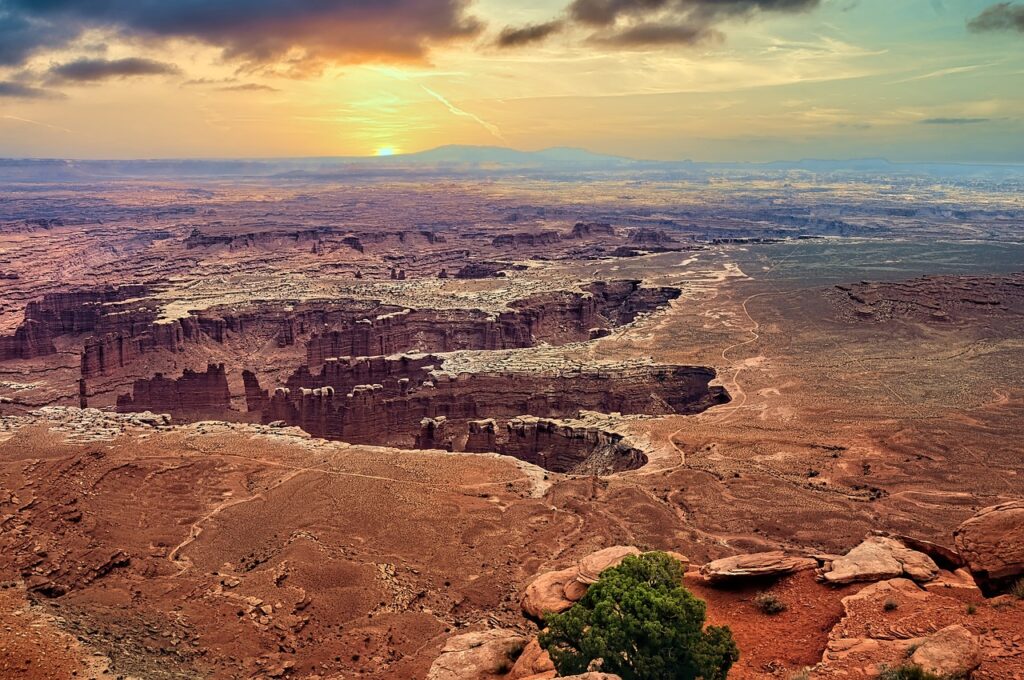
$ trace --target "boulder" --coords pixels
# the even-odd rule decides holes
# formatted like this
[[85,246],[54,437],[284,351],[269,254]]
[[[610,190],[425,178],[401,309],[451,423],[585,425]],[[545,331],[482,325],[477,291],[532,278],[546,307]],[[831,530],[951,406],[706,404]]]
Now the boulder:
[[[534,619],[542,620],[547,613],[559,613],[571,607],[576,600],[570,599],[566,593],[566,587],[575,581],[578,573],[576,566],[567,569],[543,573],[533,580],[526,589],[521,604],[523,612]],[[578,594],[577,588],[572,588],[569,592],[573,595]]]
[[541,680],[545,678],[552,678],[556,676],[556,671],[553,663],[547,651],[540,647],[538,640],[535,636],[525,647],[509,673],[504,680]]
[[881,536],[869,536],[859,545],[849,551],[846,555],[835,559],[824,567],[820,572],[825,582],[836,585],[858,582],[879,581],[905,576],[919,582],[931,581],[938,576],[939,569],[932,559],[922,552],[910,549],[894,539]]
[[738,555],[716,560],[701,566],[700,573],[707,581],[714,583],[747,578],[776,577],[817,566],[817,561],[811,558],[788,556],[780,550],[767,552]]
[[[569,608],[576,602],[583,598],[591,584],[597,582],[602,571],[620,564],[626,556],[643,554],[638,548],[631,546],[612,546],[587,555],[574,566],[567,569],[544,573],[536,577],[527,587],[521,602],[522,611],[528,616],[537,620],[542,620],[547,613],[559,613]],[[688,565],[688,558],[678,553],[668,553],[682,562],[684,572]]]
[[954,539],[957,550],[966,561],[969,569],[982,587],[991,589],[1005,582],[1024,575],[1024,500],[1016,500],[982,509],[971,518],[962,523],[954,532]]
[[956,550],[939,544],[909,536],[876,530],[871,534],[891,538],[901,543],[908,548],[924,553],[930,557],[941,567],[953,570],[966,566],[966,563]]
[[979,639],[962,625],[956,624],[945,627],[927,638],[916,648],[909,660],[926,671],[941,677],[964,677],[980,665],[982,658],[982,648]]
[[624,558],[631,555],[640,555],[641,551],[637,548],[632,546],[613,546],[595,552],[581,559],[578,565],[578,573],[577,580],[586,584],[596,583],[601,573],[606,569],[616,566],[621,563]]
[[491,676],[505,675],[512,666],[512,660],[516,658],[527,644],[527,638],[514,631],[502,629],[491,629],[458,635],[449,639],[429,670],[426,680],[461,680],[487,678]]
[[983,599],[983,595],[972,575],[965,569],[957,569],[952,572],[940,569],[938,577],[924,585],[925,590],[949,594],[956,592],[962,596],[969,595],[978,600]]

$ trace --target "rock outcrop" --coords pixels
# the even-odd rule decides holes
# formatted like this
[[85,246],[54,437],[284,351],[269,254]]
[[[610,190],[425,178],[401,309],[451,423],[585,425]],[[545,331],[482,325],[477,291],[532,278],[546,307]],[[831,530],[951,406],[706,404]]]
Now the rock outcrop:
[[41,300],[29,302],[26,307],[23,321],[13,335],[0,337],[0,360],[26,359],[53,354],[57,351],[53,342],[57,337],[91,333],[104,330],[103,323],[110,314],[125,313],[127,307],[124,303],[149,292],[144,285],[125,285],[76,290],[46,294]]
[[254,377],[245,378],[249,411],[260,409],[264,423],[280,420],[300,427],[315,436],[352,442],[403,447],[414,447],[424,419],[446,418],[446,437],[454,451],[493,451],[509,454],[555,471],[600,474],[639,467],[646,463],[646,455],[622,436],[595,421],[558,420],[577,417],[582,409],[604,413],[646,414],[695,413],[728,400],[722,388],[709,386],[715,372],[702,367],[633,365],[587,372],[559,373],[465,373],[455,376],[437,370],[444,359],[431,355],[403,355],[399,356],[328,359],[316,375],[303,366],[288,379],[285,386],[266,399]]
[[710,583],[723,583],[752,578],[775,578],[798,571],[815,568],[818,563],[812,558],[788,555],[780,550],[767,552],[746,554],[727,557],[704,564],[700,568],[700,574]]
[[427,680],[486,680],[503,676],[507,673],[528,642],[526,637],[514,631],[502,629],[492,629],[484,631],[467,633],[455,636],[448,640],[431,666],[427,675]]
[[590,284],[584,292],[558,292],[538,294],[510,303],[511,310],[494,315],[474,309],[444,310],[381,307],[370,313],[323,321],[332,329],[312,336],[307,346],[307,365],[315,368],[331,357],[389,355],[404,352],[447,352],[470,349],[493,350],[531,347],[542,341],[555,345],[588,340],[593,329],[630,323],[640,314],[658,309],[679,296],[680,290],[671,287],[645,288],[633,279]]
[[992,592],[1014,579],[1024,576],[1024,500],[1016,500],[985,508],[963,523],[954,531],[955,546],[982,588]]
[[548,613],[558,613],[566,610],[585,595],[589,585],[596,582],[601,571],[619,565],[626,556],[643,554],[638,548],[631,546],[614,546],[594,552],[588,555],[569,568],[540,574],[527,586],[521,601],[521,608],[526,615],[536,620],[542,620]]
[[139,379],[134,382],[132,394],[119,395],[117,399],[117,411],[122,412],[167,412],[173,415],[196,415],[207,418],[230,409],[230,393],[224,364],[209,364],[205,372],[198,372],[185,369],[181,377],[176,379],[167,378],[158,373],[152,379]]
[[904,577],[920,582],[931,581],[938,576],[939,570],[934,561],[926,554],[909,548],[894,539],[881,536],[869,536],[859,545],[852,549],[845,555],[826,562],[820,572],[823,580],[827,583],[835,585],[883,580]]
[[919,666],[925,671],[941,677],[965,677],[980,665],[982,660],[982,648],[978,638],[962,625],[954,623],[929,636],[915,649],[910,658],[911,663]]
[[532,638],[523,650],[509,673],[504,680],[545,680],[556,677],[557,674],[553,663],[547,651],[541,648],[537,638]]

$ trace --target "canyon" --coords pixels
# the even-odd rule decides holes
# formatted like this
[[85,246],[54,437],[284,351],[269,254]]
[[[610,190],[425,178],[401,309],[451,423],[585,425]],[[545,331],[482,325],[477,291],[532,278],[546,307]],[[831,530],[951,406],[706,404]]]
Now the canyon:
[[[551,674],[533,640],[544,605],[571,606],[611,561],[596,557],[668,550],[688,564],[683,584],[707,604],[708,622],[732,628],[741,654],[729,677],[737,680],[871,678],[905,658],[923,659],[951,639],[965,642],[974,680],[1000,680],[1024,673],[1019,603],[1010,592],[1024,572],[1016,546],[1024,484],[1020,471],[1024,248],[1012,240],[1015,205],[1003,185],[959,184],[939,196],[925,185],[891,176],[886,184],[812,180],[794,173],[758,180],[670,180],[657,173],[637,179],[326,180],[98,180],[69,185],[16,184],[0,209],[0,665],[20,677],[269,678],[429,678],[480,640],[515,641],[515,651],[470,678],[512,680]],[[763,590],[788,606],[773,616],[756,606]]]

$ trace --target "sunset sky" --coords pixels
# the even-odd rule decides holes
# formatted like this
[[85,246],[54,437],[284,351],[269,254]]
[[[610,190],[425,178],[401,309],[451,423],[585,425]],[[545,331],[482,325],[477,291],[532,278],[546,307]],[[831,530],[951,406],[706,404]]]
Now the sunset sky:
[[528,150],[560,145],[651,159],[750,160],[884,156],[893,160],[1024,161],[1024,3],[979,0],[366,0],[0,0],[0,156],[107,158],[323,156],[413,152],[445,144],[489,144]]

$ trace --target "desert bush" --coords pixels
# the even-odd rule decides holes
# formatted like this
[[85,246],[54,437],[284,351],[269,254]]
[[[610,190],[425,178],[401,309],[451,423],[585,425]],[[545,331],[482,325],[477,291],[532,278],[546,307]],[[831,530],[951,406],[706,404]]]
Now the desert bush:
[[945,680],[944,678],[928,672],[918,665],[908,663],[895,667],[885,669],[879,676],[879,680]]
[[753,601],[756,607],[763,613],[767,615],[776,615],[787,610],[787,605],[779,598],[775,594],[768,592],[762,592],[755,596]]
[[567,611],[546,617],[547,629],[540,634],[539,642],[549,653],[560,675],[585,673],[592,662],[599,660],[602,672],[617,674],[625,680],[723,680],[740,655],[728,627],[704,627],[706,604],[682,586],[681,563],[664,553],[655,552],[626,557],[620,565],[604,571],[579,602]]

